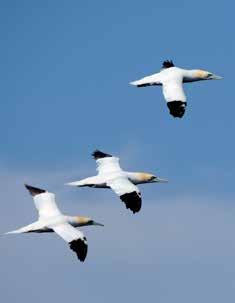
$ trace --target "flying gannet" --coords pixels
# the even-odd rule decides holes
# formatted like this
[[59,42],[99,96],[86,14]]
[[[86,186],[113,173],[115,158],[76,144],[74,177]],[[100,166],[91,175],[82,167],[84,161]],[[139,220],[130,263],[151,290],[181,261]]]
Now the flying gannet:
[[136,185],[138,184],[160,182],[167,182],[167,180],[161,179],[152,174],[148,173],[140,172],[127,172],[122,170],[119,164],[119,158],[103,152],[96,150],[92,155],[95,160],[96,160],[97,166],[98,175],[94,176],[78,181],[67,183],[67,185],[82,187],[107,188],[111,188],[120,198],[125,204],[127,209],[129,209],[134,213],[139,212],[141,208],[141,193]]
[[206,80],[217,80],[223,78],[212,73],[207,71],[194,69],[195,70],[188,70],[184,69],[174,66],[173,61],[164,61],[160,72],[129,83],[137,87],[141,87],[157,85],[163,85],[163,94],[168,106],[170,114],[174,117],[182,118],[185,112],[187,104],[186,100],[186,96],[183,89],[183,83],[193,82],[197,81]]
[[57,234],[69,244],[71,249],[76,253],[79,260],[83,262],[86,258],[88,247],[86,238],[82,232],[75,228],[76,227],[91,225],[103,226],[103,225],[92,220],[91,218],[78,216],[71,216],[63,215],[58,208],[55,199],[55,195],[43,189],[38,188],[27,185],[25,186],[29,191],[33,198],[36,207],[38,211],[39,215],[38,221],[13,231],[7,232],[6,234],[30,233],[32,232],[39,233],[50,232],[54,232]]

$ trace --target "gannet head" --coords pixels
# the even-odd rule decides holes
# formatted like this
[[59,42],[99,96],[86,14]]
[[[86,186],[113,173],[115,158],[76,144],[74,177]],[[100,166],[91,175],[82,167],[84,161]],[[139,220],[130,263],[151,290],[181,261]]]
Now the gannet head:
[[167,183],[168,181],[168,180],[160,178],[154,175],[152,175],[148,182],[149,183]]
[[168,181],[164,179],[158,177],[150,173],[138,173],[138,177],[139,181],[140,181],[144,183],[156,183],[154,182],[161,183],[167,183]]
[[196,70],[195,73],[195,77],[199,79],[200,80],[219,80],[223,78],[219,76],[212,73],[208,71],[200,70]]
[[91,218],[89,217],[77,216],[75,217],[77,222],[80,226],[86,226],[90,225],[97,226],[104,226],[103,224],[96,222]]

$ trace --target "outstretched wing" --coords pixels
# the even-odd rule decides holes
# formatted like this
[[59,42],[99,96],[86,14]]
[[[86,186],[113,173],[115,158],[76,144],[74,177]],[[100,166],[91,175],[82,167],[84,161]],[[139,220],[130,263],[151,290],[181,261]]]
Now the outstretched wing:
[[[130,84],[138,87],[142,87],[156,85],[162,85],[162,82],[164,78],[161,73],[156,73],[149,76],[147,76],[138,80],[131,82],[130,83]],[[165,60],[162,64],[162,68],[161,70],[167,69],[175,66],[172,60]]]
[[98,150],[97,150],[92,154],[97,164],[97,170],[99,175],[109,174],[110,173],[122,171],[121,170],[119,163],[119,158],[115,157],[112,156],[112,155],[104,153]]
[[175,101],[179,101],[186,102],[186,96],[184,92],[183,87],[182,79],[181,77],[179,78],[175,78],[167,81],[163,83],[163,94],[167,102]]
[[85,258],[86,258],[88,249],[87,240],[83,233],[78,230],[72,226],[68,223],[62,223],[54,226],[50,226],[54,231],[55,232],[68,243],[69,243],[70,247],[76,254],[78,258],[81,262],[84,262]]
[[184,92],[183,87],[182,78],[180,77],[176,77],[174,78],[169,80],[163,83],[163,94],[167,103],[167,105],[172,116],[181,118],[184,115],[187,104],[186,101],[186,96]]
[[38,188],[25,184],[25,186],[29,191],[33,198],[36,207],[38,211],[40,219],[41,218],[48,218],[52,216],[60,215],[61,213],[56,204],[55,199],[55,195],[52,193],[50,193],[43,189]]
[[107,183],[107,184],[120,198],[125,204],[127,209],[129,209],[134,213],[139,212],[141,208],[141,204],[142,202],[141,198],[141,194],[137,186],[130,182],[127,178],[123,177],[118,177]]
[[161,76],[160,73],[156,73],[156,74],[151,75],[132,82],[130,82],[130,84],[138,87],[143,87],[147,86],[160,85],[162,84],[161,80]]

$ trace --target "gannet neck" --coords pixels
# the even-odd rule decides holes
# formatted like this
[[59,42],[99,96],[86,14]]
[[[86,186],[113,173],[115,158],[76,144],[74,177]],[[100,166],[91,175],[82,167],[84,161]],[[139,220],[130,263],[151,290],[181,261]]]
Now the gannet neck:
[[206,80],[218,80],[223,78],[221,77],[216,75],[208,71],[199,69],[194,69],[192,70],[183,70],[183,82],[190,82]]
[[88,224],[91,220],[92,219],[88,217],[78,216],[70,216],[69,219],[69,223],[74,226],[76,227],[81,226],[90,225]]
[[103,224],[96,222],[91,218],[90,217],[78,216],[68,216],[68,221],[71,225],[75,227],[86,226],[92,225],[103,226]]
[[189,70],[184,69],[183,72],[183,81],[184,83],[198,81],[203,80],[202,77],[202,73],[203,75],[202,71],[196,70],[197,69]]
[[154,176],[154,178],[156,177],[152,174],[144,172],[127,172],[127,175],[130,181],[131,181],[135,184],[138,184],[149,183],[150,181]]

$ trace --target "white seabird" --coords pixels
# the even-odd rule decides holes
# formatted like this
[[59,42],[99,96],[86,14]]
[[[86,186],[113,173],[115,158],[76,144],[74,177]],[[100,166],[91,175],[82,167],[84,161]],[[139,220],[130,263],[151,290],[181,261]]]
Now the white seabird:
[[55,199],[55,195],[45,190],[34,187],[27,185],[25,186],[33,197],[34,202],[39,214],[39,217],[37,221],[33,223],[13,231],[7,232],[7,234],[29,233],[33,232],[37,233],[52,232],[56,233],[69,244],[71,249],[76,253],[79,260],[83,262],[86,258],[88,247],[86,238],[82,232],[75,228],[76,227],[84,226],[89,225],[96,225],[103,226],[103,225],[92,220],[91,218],[78,216],[71,216],[63,215],[58,208]]
[[139,184],[161,182],[167,182],[167,180],[161,179],[152,174],[148,173],[140,172],[127,172],[122,170],[119,164],[119,158],[113,156],[109,154],[104,153],[98,150],[96,150],[92,155],[96,161],[97,167],[98,175],[94,176],[78,181],[67,183],[67,185],[82,187],[107,188],[111,188],[120,198],[125,204],[127,209],[129,209],[134,213],[139,212],[141,208],[141,193],[136,185]]
[[184,69],[174,66],[173,61],[164,61],[160,72],[129,83],[137,87],[141,87],[157,85],[163,85],[163,94],[166,101],[171,115],[174,117],[182,118],[185,112],[187,104],[186,100],[186,96],[183,89],[183,83],[193,82],[197,81],[206,80],[217,80],[223,78],[212,73],[207,71],[194,69],[195,70],[190,70]]

